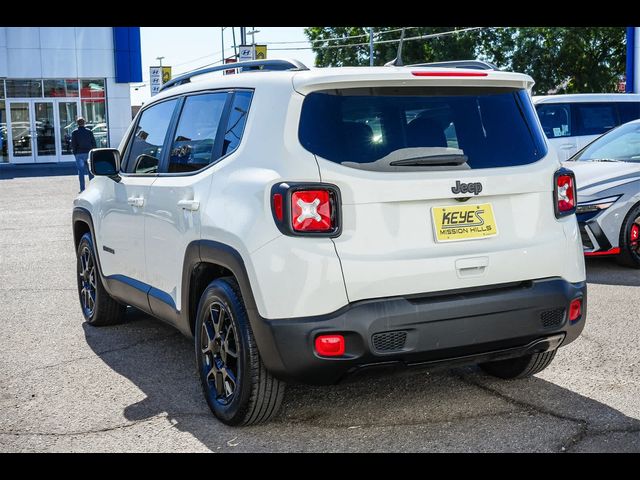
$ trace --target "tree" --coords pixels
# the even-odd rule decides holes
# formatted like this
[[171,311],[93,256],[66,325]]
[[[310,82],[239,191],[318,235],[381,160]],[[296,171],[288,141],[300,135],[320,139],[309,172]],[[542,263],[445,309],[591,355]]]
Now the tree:
[[[617,83],[625,68],[625,29],[621,27],[492,27],[433,38],[406,41],[403,46],[403,58],[406,63],[412,63],[479,58],[492,62],[502,69],[526,73],[532,76],[536,82],[534,94],[563,93],[613,92],[617,87]],[[316,66],[369,65],[368,29],[361,27],[308,27],[304,30],[312,44],[316,57]],[[382,65],[396,57],[397,42],[374,44],[375,65]],[[422,27],[406,29],[405,38],[449,31],[465,27]],[[375,27],[374,40],[394,40],[400,37],[399,27]],[[339,38],[341,40],[326,41],[331,38]]]

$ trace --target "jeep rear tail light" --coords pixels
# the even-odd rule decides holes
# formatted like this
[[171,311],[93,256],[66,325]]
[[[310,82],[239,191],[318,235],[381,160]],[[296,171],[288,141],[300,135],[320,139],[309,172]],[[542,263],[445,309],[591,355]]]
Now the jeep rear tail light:
[[318,183],[282,183],[273,186],[271,192],[272,214],[277,227],[283,234],[291,236],[311,236],[336,237],[341,233],[340,196],[338,188],[334,185]]
[[576,197],[577,190],[576,187],[575,177],[572,171],[562,168],[555,173],[554,178],[554,205],[556,218],[560,218],[575,213],[577,204]]
[[292,193],[291,202],[291,220],[294,231],[302,232],[325,232],[333,229],[331,214],[331,204],[329,191],[325,190],[300,190]]

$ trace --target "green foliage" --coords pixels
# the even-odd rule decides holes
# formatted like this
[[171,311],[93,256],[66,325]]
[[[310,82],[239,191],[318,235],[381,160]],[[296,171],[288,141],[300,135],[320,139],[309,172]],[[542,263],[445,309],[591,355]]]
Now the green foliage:
[[[532,76],[536,82],[533,93],[544,94],[548,92],[563,93],[614,92],[619,78],[625,71],[625,29],[621,27],[495,27],[433,38],[406,41],[403,46],[403,59],[405,64],[438,61],[480,58],[492,62],[502,69],[526,73]],[[307,27],[305,32],[316,54],[316,67],[369,65],[368,29],[363,27]],[[374,65],[381,65],[395,58],[397,50],[397,42],[374,44]],[[461,29],[465,27],[422,27],[406,29],[405,38]],[[374,37],[375,41],[399,39],[401,31],[383,33],[401,27],[374,27]],[[349,45],[364,44],[360,46],[335,48],[320,48],[329,45]],[[313,42],[337,37],[342,40],[326,42]],[[362,35],[357,38],[343,39],[357,35]]]

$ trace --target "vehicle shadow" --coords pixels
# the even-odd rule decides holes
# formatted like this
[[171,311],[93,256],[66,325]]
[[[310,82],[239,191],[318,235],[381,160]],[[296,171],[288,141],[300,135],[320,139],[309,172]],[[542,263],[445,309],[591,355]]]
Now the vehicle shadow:
[[[281,412],[269,424],[242,428],[227,427],[216,420],[210,412],[202,394],[196,373],[192,341],[184,337],[172,328],[133,310],[128,312],[128,322],[116,327],[96,328],[84,324],[85,337],[92,350],[113,370],[133,383],[146,398],[125,407],[123,414],[128,421],[140,422],[164,415],[172,425],[166,428],[189,433],[211,451],[243,452],[314,451],[339,452],[446,451],[464,451],[468,452],[598,450],[604,445],[613,450],[622,449],[640,452],[640,422],[609,406],[540,378],[507,382],[490,379],[474,367],[437,371],[418,371],[390,376],[371,375],[364,379],[334,386],[289,385]],[[598,440],[603,431],[612,431],[635,436],[633,441]],[[166,444],[180,446],[170,438],[159,449],[167,449]]]
[[632,286],[640,286],[640,270],[619,265],[613,258],[585,258],[586,264],[587,282],[592,283],[609,285]]

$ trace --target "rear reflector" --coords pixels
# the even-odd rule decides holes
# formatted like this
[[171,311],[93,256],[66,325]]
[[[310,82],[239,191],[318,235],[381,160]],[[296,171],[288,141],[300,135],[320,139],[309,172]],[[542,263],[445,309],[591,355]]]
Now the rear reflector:
[[569,314],[569,321],[574,322],[580,319],[581,315],[581,313],[582,299],[575,299],[570,303]]
[[315,349],[319,356],[342,356],[345,352],[345,343],[343,335],[332,334],[330,335],[322,335],[317,337],[315,341]]
[[300,190],[292,193],[291,208],[291,218],[293,229],[300,232],[319,232],[330,231],[334,228],[332,224],[330,195],[328,190]]
[[278,193],[274,193],[276,194],[273,194],[273,208],[274,214],[279,221],[283,221],[283,198],[282,194]]
[[412,75],[416,76],[429,77],[486,77],[488,73],[482,72],[465,72],[431,71],[411,71]]

